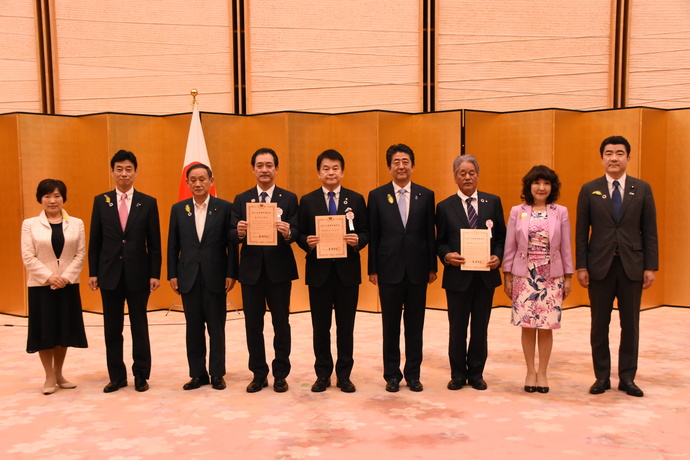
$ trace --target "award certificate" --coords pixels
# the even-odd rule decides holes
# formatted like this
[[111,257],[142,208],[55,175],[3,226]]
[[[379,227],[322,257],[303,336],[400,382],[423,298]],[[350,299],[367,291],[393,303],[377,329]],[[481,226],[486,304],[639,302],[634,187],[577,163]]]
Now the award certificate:
[[278,243],[276,225],[277,203],[270,203],[248,202],[246,205],[247,227],[246,244],[250,245],[269,246],[276,246]]
[[491,238],[489,229],[463,229],[460,229],[460,236],[462,256],[465,258],[465,263],[460,266],[461,270],[476,271],[489,271],[488,263],[490,256],[490,244]]
[[343,215],[324,215],[322,216],[315,216],[316,236],[319,236],[319,242],[316,247],[318,259],[329,258],[347,258],[347,246],[343,236],[346,234],[346,217]]

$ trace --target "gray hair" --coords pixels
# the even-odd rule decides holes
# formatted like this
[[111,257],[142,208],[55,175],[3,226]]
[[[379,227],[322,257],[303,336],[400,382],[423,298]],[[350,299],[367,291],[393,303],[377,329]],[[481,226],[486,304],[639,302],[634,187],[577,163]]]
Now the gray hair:
[[455,175],[461,163],[468,162],[474,165],[477,174],[478,176],[480,171],[479,166],[477,159],[473,156],[469,154],[465,155],[461,155],[456,158],[453,163],[453,174]]

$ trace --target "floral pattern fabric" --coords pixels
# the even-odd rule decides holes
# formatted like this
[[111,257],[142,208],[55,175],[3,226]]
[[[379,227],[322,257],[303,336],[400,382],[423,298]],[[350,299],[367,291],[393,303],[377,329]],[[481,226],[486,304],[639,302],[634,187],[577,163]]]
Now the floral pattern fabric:
[[513,276],[512,289],[512,310],[511,321],[513,325],[529,328],[559,329],[562,310],[564,277],[550,277],[550,247],[547,216],[546,212],[532,212],[528,232],[527,268],[529,273],[527,277]]

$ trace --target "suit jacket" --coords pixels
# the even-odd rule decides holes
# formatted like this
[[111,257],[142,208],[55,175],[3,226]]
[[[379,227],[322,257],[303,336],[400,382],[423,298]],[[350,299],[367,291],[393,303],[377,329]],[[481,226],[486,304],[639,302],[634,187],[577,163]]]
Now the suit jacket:
[[[438,255],[445,267],[443,277],[442,288],[453,291],[464,291],[468,289],[475,273],[480,277],[486,287],[492,289],[501,285],[501,278],[498,268],[487,271],[463,271],[459,268],[445,263],[445,256],[451,252],[463,253],[460,244],[460,228],[470,229],[470,224],[461,199],[456,193],[438,204],[436,216]],[[493,223],[490,254],[503,259],[506,230],[502,206],[500,197],[479,191],[478,196],[478,212],[477,229],[486,229],[489,220]]]
[[609,270],[614,257],[614,251],[618,248],[624,269],[629,279],[637,281],[643,280],[644,270],[658,270],[658,246],[655,205],[651,187],[647,182],[627,175],[623,197],[621,219],[616,223],[605,175],[583,185],[578,198],[576,230],[576,269],[588,269],[591,278],[595,280],[603,279]]
[[239,266],[239,283],[252,285],[258,282],[264,262],[269,281],[276,283],[290,281],[298,278],[297,268],[293,252],[290,244],[298,239],[299,235],[297,210],[298,202],[295,194],[275,186],[271,202],[277,203],[279,208],[283,211],[281,219],[290,224],[291,232],[290,239],[286,241],[282,234],[278,233],[278,246],[255,246],[246,244],[246,238],[240,239],[237,233],[237,223],[241,220],[246,220],[246,202],[259,202],[256,186],[236,196],[232,209],[231,232],[231,240],[235,243],[242,243]]
[[[526,277],[528,273],[527,263],[528,259],[529,227],[532,206],[527,204],[512,207],[507,228],[507,234],[502,264],[504,273],[511,273],[517,276]],[[547,205],[548,231],[550,247],[550,276],[557,277],[574,273],[572,258],[570,225],[567,207],[552,203]]]
[[125,230],[122,230],[119,217],[116,192],[114,190],[95,196],[92,214],[88,254],[89,262],[89,277],[98,277],[99,287],[109,290],[117,288],[124,267],[124,274],[128,288],[132,290],[150,290],[150,278],[160,279],[162,258],[159,216],[156,199],[135,190]]
[[225,292],[225,278],[237,279],[237,249],[235,244],[230,241],[230,227],[232,206],[230,202],[211,196],[209,200],[202,239],[199,241],[195,221],[195,206],[192,197],[172,205],[168,238],[168,255],[167,259],[168,279],[178,278],[178,292],[185,293],[190,291],[196,280],[199,272],[201,272],[205,288],[211,292],[218,293]]
[[318,287],[324,285],[334,266],[343,285],[350,286],[361,284],[361,265],[359,252],[369,243],[369,233],[368,216],[365,201],[362,195],[341,186],[337,215],[346,215],[345,209],[350,209],[354,216],[353,223],[355,231],[351,231],[347,223],[347,233],[357,233],[359,240],[357,248],[347,245],[347,258],[325,259],[318,259],[316,248],[311,249],[307,243],[307,236],[316,234],[315,216],[329,215],[322,187],[301,198],[298,212],[300,233],[298,241],[298,245],[306,251],[306,285]]
[[64,246],[60,258],[56,258],[52,243],[52,230],[44,210],[36,217],[24,220],[22,225],[21,242],[22,258],[28,274],[27,286],[46,286],[48,278],[54,274],[58,274],[69,280],[72,285],[78,283],[85,257],[85,234],[83,220],[70,216],[63,209],[63,221],[62,225],[64,238]]
[[380,283],[395,284],[402,282],[405,272],[412,282],[418,284],[429,283],[429,273],[437,271],[434,224],[434,212],[435,200],[433,191],[411,182],[410,204],[407,225],[403,226],[392,181],[371,191],[368,198],[370,237],[368,268],[368,274],[377,274]]

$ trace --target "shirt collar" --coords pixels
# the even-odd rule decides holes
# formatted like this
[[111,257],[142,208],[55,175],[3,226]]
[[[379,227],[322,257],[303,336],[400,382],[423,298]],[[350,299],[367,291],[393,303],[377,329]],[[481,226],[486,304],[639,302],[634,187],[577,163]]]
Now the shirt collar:
[[[264,190],[268,194],[268,200],[272,199],[273,194],[276,187],[274,183],[268,190]],[[261,187],[260,187],[257,185],[256,187],[259,198],[260,199],[262,191],[263,193],[264,191]]]
[[122,195],[125,194],[127,195],[127,200],[131,200],[133,196],[134,188],[135,187],[131,187],[130,189],[125,192],[121,192],[120,190],[116,188],[115,190],[116,192],[116,196],[118,201],[122,199]]
[[195,207],[200,208],[207,206],[209,204],[211,195],[210,196],[210,192],[205,200],[205,201],[200,204],[199,205],[193,197],[192,199],[194,203]]
[[478,200],[478,192],[476,189],[474,192],[471,196],[466,196],[466,195],[461,192],[463,191],[458,190],[457,194],[465,203],[468,197],[469,198],[473,198],[476,203]]
[[[332,192],[335,192],[336,197],[337,196],[340,194],[341,190],[341,186],[340,185]],[[321,188],[325,196],[328,196],[329,190],[323,186]]]
[[611,188],[613,187],[613,181],[616,180],[618,181],[621,187],[621,189],[624,189],[625,183],[626,183],[627,175],[625,172],[619,179],[615,179],[611,177],[611,176],[607,174],[605,176],[610,189]]
[[404,188],[409,195],[411,192],[411,181],[407,183],[404,187],[399,187],[394,181],[392,182],[395,194],[398,194],[400,190]]

